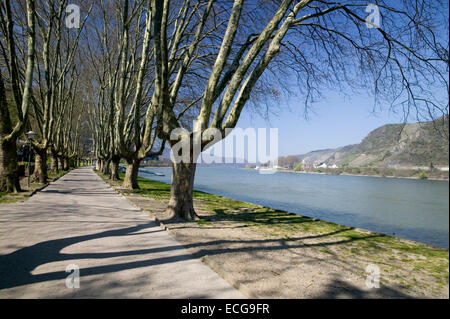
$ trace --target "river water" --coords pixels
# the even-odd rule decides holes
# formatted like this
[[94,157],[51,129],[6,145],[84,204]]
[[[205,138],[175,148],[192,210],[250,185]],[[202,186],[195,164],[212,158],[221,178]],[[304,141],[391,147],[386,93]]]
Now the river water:
[[[195,189],[244,201],[271,207],[332,222],[366,229],[429,244],[440,247],[449,248],[449,181],[440,181],[383,178],[356,176],[343,176],[278,172],[274,174],[260,174],[258,171],[232,168],[200,168],[196,171]],[[142,168],[139,176],[169,183],[171,180],[171,168]],[[165,176],[155,176],[145,172],[165,173]]]

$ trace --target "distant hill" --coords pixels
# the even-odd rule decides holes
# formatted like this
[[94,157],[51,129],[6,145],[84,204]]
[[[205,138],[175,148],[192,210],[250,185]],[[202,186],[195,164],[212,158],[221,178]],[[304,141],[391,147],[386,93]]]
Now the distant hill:
[[305,167],[319,166],[325,164],[329,167],[335,165],[339,167],[366,167],[399,168],[429,167],[432,165],[436,167],[448,167],[449,163],[448,115],[433,122],[416,123],[408,124],[391,124],[385,125],[376,129],[371,132],[362,140],[360,144],[350,145],[334,149],[329,149],[314,151],[298,156],[303,163]]

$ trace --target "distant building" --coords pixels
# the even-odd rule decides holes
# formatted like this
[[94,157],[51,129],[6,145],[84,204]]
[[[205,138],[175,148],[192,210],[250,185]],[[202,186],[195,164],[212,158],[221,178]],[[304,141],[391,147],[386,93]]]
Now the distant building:
[[324,162],[323,162],[319,164],[314,164],[313,167],[316,168],[328,168],[328,165]]

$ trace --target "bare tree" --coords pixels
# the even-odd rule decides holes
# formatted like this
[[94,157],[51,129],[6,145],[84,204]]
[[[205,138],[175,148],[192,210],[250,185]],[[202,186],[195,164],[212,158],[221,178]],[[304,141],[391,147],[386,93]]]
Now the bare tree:
[[[22,30],[27,38],[27,48],[26,53],[22,51],[25,69],[25,75],[21,71],[21,66],[20,51],[16,48],[17,32],[15,25],[10,0],[6,0],[1,2],[0,11],[0,16],[1,38],[0,45],[2,61],[2,65],[0,65],[0,190],[8,192],[17,192],[21,190],[17,168],[17,161],[16,140],[21,134],[26,126],[28,117],[35,61],[35,4],[33,0],[26,0],[26,25]],[[14,124],[8,105],[5,82],[9,84],[8,89],[12,92],[14,108],[17,113],[17,122]]]
[[[42,56],[37,56],[37,79],[38,92],[37,97],[32,99],[39,138],[32,143],[35,154],[35,166],[34,177],[41,183],[46,183],[48,178],[47,167],[47,157],[48,149],[52,147],[55,134],[55,125],[65,106],[68,92],[77,78],[74,62],[77,51],[80,36],[91,9],[89,9],[79,28],[74,31],[65,26],[65,12],[68,1],[47,0],[38,4],[37,10],[39,18],[37,22],[39,30],[39,40]],[[64,154],[63,161],[68,161],[68,154]]]
[[[176,37],[176,32],[169,32],[172,1],[165,0],[152,0],[155,83],[152,106],[157,109],[158,119],[157,133],[159,138],[168,141],[172,148],[180,141],[181,136],[172,141],[169,133],[182,126],[177,104],[182,98],[179,88],[192,78],[192,73],[204,85],[204,89],[192,93],[199,99],[200,107],[196,109],[197,119],[196,126],[188,132],[193,145],[194,133],[204,133],[211,128],[219,129],[225,138],[227,130],[236,126],[241,113],[264,74],[279,70],[290,73],[292,79],[296,79],[307,108],[324,89],[370,89],[378,99],[390,101],[392,107],[400,107],[406,115],[413,111],[431,116],[448,114],[448,95],[438,100],[433,92],[438,86],[448,92],[448,59],[439,47],[448,48],[448,44],[442,46],[436,35],[437,23],[431,19],[439,9],[437,2],[417,1],[414,5],[407,2],[388,5],[383,1],[376,1],[383,21],[380,26],[366,20],[366,3],[358,1],[340,1],[336,2],[305,0],[266,1],[260,6],[258,1],[235,0],[230,8],[221,1],[196,1],[202,8],[203,15],[197,15],[196,32],[187,32],[181,38],[185,41],[177,62],[171,66],[167,49]],[[192,200],[193,183],[198,152],[191,151],[189,160],[173,164],[173,176],[168,213],[188,219],[196,218]],[[217,27],[205,37],[205,25],[226,24],[226,28]],[[215,57],[212,66],[202,63],[199,54]],[[201,151],[212,144],[207,134],[202,134]],[[252,10],[260,16],[259,24],[249,24]]]
[[[378,25],[366,17],[367,4],[361,1],[283,0],[236,0],[232,1],[210,0],[162,0],[126,1],[114,3],[114,19],[108,19],[109,12],[102,1],[100,6],[102,21],[93,24],[97,48],[89,48],[89,57],[96,73],[92,95],[92,116],[91,127],[95,128],[96,154],[106,168],[113,162],[113,176],[117,177],[116,170],[121,156],[128,162],[124,188],[138,188],[137,176],[140,161],[150,154],[160,154],[167,142],[172,149],[178,150],[177,146],[186,134],[191,145],[188,159],[173,163],[173,175],[168,213],[188,219],[196,218],[192,197],[196,164],[199,153],[216,143],[208,132],[212,129],[219,130],[222,139],[237,125],[240,116],[246,105],[258,105],[261,101],[275,99],[282,93],[290,93],[293,81],[303,99],[306,112],[324,90],[333,89],[348,93],[360,90],[372,92],[378,106],[387,104],[394,110],[401,110],[407,119],[413,112],[418,119],[448,116],[448,39],[437,31],[448,16],[436,21],[436,13],[440,13],[439,1],[418,1],[413,4],[406,1],[389,4],[384,1],[376,1],[382,23]],[[201,137],[199,149],[194,148],[196,135]],[[185,132],[174,136],[170,133],[180,129]]]
[[[96,9],[102,18],[91,25],[88,29],[90,33],[90,39],[96,39],[93,45],[87,44],[87,56],[94,70],[91,79],[97,89],[90,93],[93,102],[91,126],[94,128],[96,137],[96,154],[103,174],[110,173],[111,179],[118,179],[118,166],[121,158],[125,158],[128,163],[123,188],[138,188],[137,175],[140,162],[147,156],[162,153],[164,144],[156,139],[155,129],[156,125],[156,114],[149,102],[154,83],[153,75],[153,67],[150,62],[153,55],[151,40],[152,13],[150,1],[124,1],[113,4],[101,2]],[[113,11],[114,19],[110,18]],[[112,167],[109,172],[110,162]]]

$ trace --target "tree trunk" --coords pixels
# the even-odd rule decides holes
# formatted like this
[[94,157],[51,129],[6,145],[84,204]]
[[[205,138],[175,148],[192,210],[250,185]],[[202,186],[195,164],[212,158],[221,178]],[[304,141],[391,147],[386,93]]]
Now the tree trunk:
[[58,165],[59,169],[64,169],[63,161],[62,157],[58,157],[57,159],[58,161]]
[[0,69],[0,192],[20,192],[20,182],[18,173],[17,156],[17,147],[15,138],[10,139],[9,141],[5,139],[12,131],[12,125],[9,112],[3,80],[3,75]]
[[47,159],[47,149],[38,149],[34,148],[35,154],[35,167],[33,175],[33,179],[38,182],[42,184],[46,184],[48,181]]
[[63,165],[63,169],[64,171],[68,171],[70,167],[70,159],[67,157],[63,157],[63,161],[62,159]]
[[171,188],[171,196],[166,213],[170,216],[176,216],[188,220],[194,220],[198,219],[193,206],[193,189],[196,167],[196,163],[173,163],[173,170]]
[[21,192],[20,182],[18,174],[17,158],[17,154],[16,145],[15,141],[11,142],[6,142],[0,134],[0,191],[5,192]]
[[57,155],[53,150],[51,153],[51,172],[56,173],[59,171],[59,168]]
[[113,156],[112,159],[111,170],[110,175],[110,179],[114,181],[120,180],[119,173],[119,166],[121,157],[119,156]]
[[110,160],[104,160],[102,165],[102,174],[107,175],[111,174],[110,173]]
[[142,159],[133,158],[135,159],[128,160],[127,158],[127,166],[124,181],[122,187],[126,189],[139,189],[138,180],[138,173],[141,160]]

